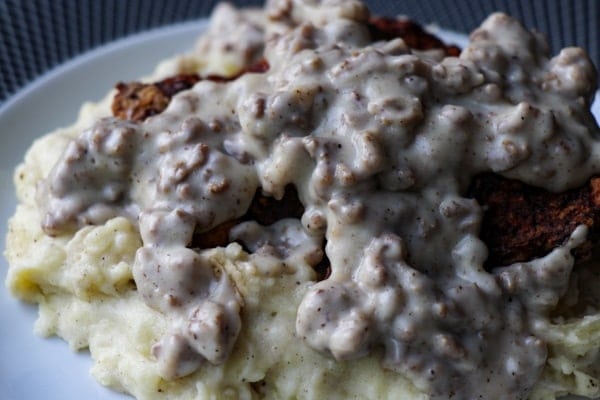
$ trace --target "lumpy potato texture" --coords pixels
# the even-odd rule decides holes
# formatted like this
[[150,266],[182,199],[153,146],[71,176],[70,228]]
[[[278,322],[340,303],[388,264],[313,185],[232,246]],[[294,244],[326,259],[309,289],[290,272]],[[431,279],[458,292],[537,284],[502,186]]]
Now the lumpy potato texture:
[[[84,228],[72,237],[49,238],[41,233],[36,209],[21,204],[12,220],[7,255],[14,261],[7,281],[13,293],[27,300],[39,302],[40,315],[36,325],[36,332],[43,335],[57,335],[65,339],[74,350],[89,348],[94,364],[91,372],[100,383],[131,394],[140,399],[206,399],[210,398],[243,399],[263,398],[270,399],[294,398],[371,399],[426,398],[416,392],[408,381],[393,372],[382,370],[377,357],[368,357],[352,362],[337,363],[311,350],[294,335],[295,310],[310,282],[305,270],[275,278],[262,274],[255,261],[236,244],[209,251],[205,255],[212,263],[227,272],[243,295],[245,303],[242,313],[243,327],[231,356],[223,365],[202,368],[194,374],[178,380],[168,381],[161,379],[156,362],[148,350],[164,334],[169,323],[167,316],[146,306],[131,283],[131,264],[134,253],[140,245],[139,234],[126,219],[118,217],[100,226]],[[50,136],[42,140],[52,141],[54,137]]]
[[[297,307],[312,280],[313,273],[306,268],[283,271],[284,266],[265,265],[265,260],[259,260],[244,252],[238,244],[207,251],[202,255],[217,267],[229,274],[244,299],[241,333],[229,359],[222,365],[205,367],[184,378],[168,381],[161,378],[156,361],[150,350],[168,329],[169,317],[147,306],[135,290],[131,269],[136,250],[142,245],[136,226],[123,217],[117,217],[101,225],[82,228],[73,235],[50,237],[42,232],[40,214],[35,202],[36,185],[48,172],[47,166],[54,164],[70,140],[92,121],[109,113],[109,97],[100,103],[83,105],[77,124],[45,135],[34,143],[14,175],[19,204],[10,222],[5,255],[11,264],[6,283],[12,294],[26,301],[39,303],[39,317],[34,328],[38,335],[62,337],[76,351],[88,348],[94,361],[91,374],[102,384],[141,399],[278,399],[294,398],[369,399],[425,398],[404,378],[391,371],[382,370],[377,356],[339,363],[315,352],[296,337],[294,330]],[[162,64],[157,76],[183,70],[191,59],[181,58]],[[278,268],[284,274],[275,278],[270,273]]]

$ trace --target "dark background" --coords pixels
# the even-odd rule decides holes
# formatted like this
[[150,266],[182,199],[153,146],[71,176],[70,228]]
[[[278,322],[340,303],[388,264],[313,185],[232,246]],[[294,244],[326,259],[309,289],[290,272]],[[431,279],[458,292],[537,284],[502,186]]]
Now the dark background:
[[[0,104],[26,84],[44,72],[78,54],[124,36],[170,24],[198,19],[208,16],[217,0],[0,0]],[[435,0],[368,0],[373,14],[386,15],[404,14],[419,22],[426,24],[434,22],[444,28],[465,32],[471,31],[491,12],[501,10],[520,18],[528,28],[536,29],[546,34],[554,52],[565,46],[576,45],[587,49],[595,64],[599,66],[600,52],[598,36],[600,21],[600,0],[457,0],[453,1]],[[229,1],[239,5],[259,5],[263,2],[258,0],[243,1]]]

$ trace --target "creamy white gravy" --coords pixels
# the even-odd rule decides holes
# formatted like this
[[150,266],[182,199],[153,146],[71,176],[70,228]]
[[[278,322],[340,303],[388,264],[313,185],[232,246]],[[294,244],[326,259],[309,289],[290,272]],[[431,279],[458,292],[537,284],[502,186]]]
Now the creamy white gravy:
[[546,362],[546,344],[535,335],[548,325],[548,314],[566,289],[573,261],[570,251],[585,239],[586,227],[577,228],[567,243],[540,259],[485,271],[482,266],[488,251],[478,236],[482,209],[464,194],[474,174],[491,171],[557,192],[579,185],[600,170],[598,128],[588,109],[596,87],[594,66],[580,48],[567,48],[551,59],[545,41],[504,14],[492,14],[472,36],[459,58],[442,58],[439,54],[410,51],[401,40],[372,43],[364,23],[369,13],[359,1],[280,1],[270,1],[264,14],[238,12],[223,6],[214,18],[222,25],[224,12],[232,14],[247,33],[225,47],[213,33],[213,47],[239,53],[247,66],[261,50],[271,67],[265,74],[247,74],[229,83],[202,82],[175,97],[165,112],[138,124],[108,118],[99,121],[73,141],[37,193],[46,232],[57,235],[122,214],[138,222],[144,245],[138,251],[133,271],[138,290],[148,305],[172,317],[172,330],[152,349],[166,379],[187,375],[206,362],[219,363],[226,359],[242,326],[239,314],[243,301],[225,272],[214,270],[199,251],[189,248],[194,231],[204,231],[245,214],[256,189],[280,199],[287,184],[295,186],[306,211],[300,220],[286,218],[267,228],[249,221],[232,229],[232,239],[243,241],[248,249],[285,260],[291,266],[298,257],[312,265],[319,261],[322,241],[331,264],[331,276],[310,286],[297,312],[296,334],[310,346],[339,360],[352,359],[382,348],[384,366],[407,376],[433,398],[526,398]]

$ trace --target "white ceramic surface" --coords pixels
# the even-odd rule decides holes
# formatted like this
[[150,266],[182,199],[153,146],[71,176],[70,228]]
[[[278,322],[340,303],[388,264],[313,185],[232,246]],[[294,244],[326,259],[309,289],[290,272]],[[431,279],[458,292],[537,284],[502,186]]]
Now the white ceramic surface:
[[[86,100],[100,100],[118,80],[131,80],[151,72],[160,60],[184,51],[192,46],[202,28],[202,23],[186,23],[127,38],[83,55],[56,69],[39,79],[12,98],[0,108],[0,237],[3,242],[6,232],[6,222],[13,212],[16,204],[12,181],[13,170],[22,159],[26,150],[34,139],[60,126],[68,125],[75,120],[80,106]],[[46,339],[35,336],[32,331],[37,314],[37,307],[24,304],[10,297],[2,284],[0,288],[0,400],[61,399],[94,399],[123,400],[131,397],[101,387],[88,373],[91,363],[89,352],[73,353],[64,342],[57,338]],[[462,45],[466,38],[460,34],[437,32],[450,42]],[[0,280],[5,281],[7,265],[2,256],[0,260]],[[597,117],[600,106],[597,101],[595,106]]]

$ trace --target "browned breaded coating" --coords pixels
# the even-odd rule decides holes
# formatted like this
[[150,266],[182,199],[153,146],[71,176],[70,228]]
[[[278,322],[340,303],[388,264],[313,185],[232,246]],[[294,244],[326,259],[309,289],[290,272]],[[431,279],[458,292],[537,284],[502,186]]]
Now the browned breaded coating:
[[170,98],[162,93],[159,88],[151,84],[145,84],[137,82],[125,83],[119,82],[116,87],[118,92],[113,99],[112,108],[113,115],[118,118],[135,121],[141,121],[152,115],[159,113],[166,108],[170,100]]
[[242,219],[255,221],[262,225],[267,226],[285,218],[291,218],[300,219],[304,212],[304,207],[299,198],[296,188],[292,185],[287,185],[283,197],[279,200],[269,196],[265,196],[260,189],[258,189],[246,214]]
[[197,74],[179,74],[154,83],[154,84],[164,95],[170,98],[181,91],[189,89],[194,86],[197,82],[201,80],[200,76]]
[[243,70],[234,76],[228,77],[217,75],[210,75],[205,77],[201,77],[197,74],[179,74],[154,83],[147,83],[135,82],[125,83],[121,82],[116,85],[117,92],[113,99],[112,106],[112,112],[114,117],[136,122],[140,122],[151,116],[158,114],[166,109],[172,97],[181,91],[189,89],[201,80],[209,80],[217,82],[226,82],[234,80],[246,73],[262,73],[267,71],[269,67],[268,61],[262,59],[255,64]]
[[434,35],[426,31],[417,23],[408,19],[398,19],[386,17],[371,17],[368,23],[369,30],[374,41],[383,40],[391,40],[397,38],[402,38],[408,47],[419,50],[443,49],[447,56],[458,56],[461,51],[459,47],[452,45],[448,45]]
[[578,225],[585,224],[589,227],[588,241],[575,251],[576,261],[582,261],[590,257],[593,245],[597,243],[600,230],[600,177],[591,178],[583,187],[559,193],[554,193],[494,174],[484,174],[475,178],[469,191],[469,195],[475,198],[484,209],[480,238],[488,245],[489,255],[485,265],[489,268],[534,259],[545,255],[564,242]]
[[113,115],[118,118],[138,122],[142,121],[151,116],[161,113],[168,105],[172,97],[180,91],[191,88],[201,78],[195,74],[181,74],[153,83],[145,83],[135,82],[125,83],[121,82],[116,85],[117,92],[113,99],[112,106],[111,105]]

